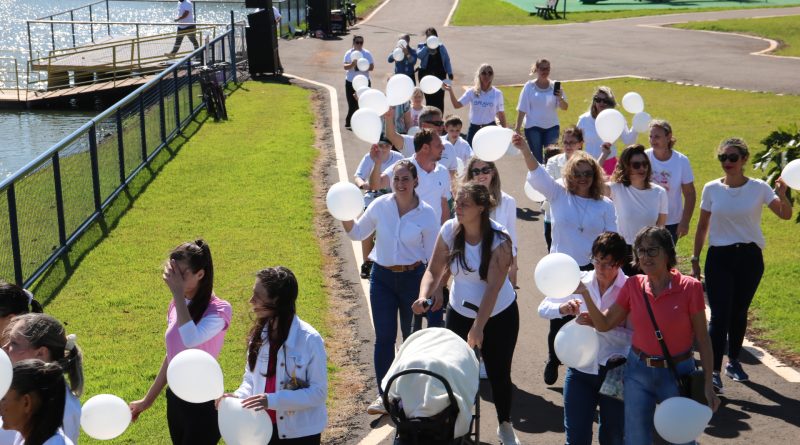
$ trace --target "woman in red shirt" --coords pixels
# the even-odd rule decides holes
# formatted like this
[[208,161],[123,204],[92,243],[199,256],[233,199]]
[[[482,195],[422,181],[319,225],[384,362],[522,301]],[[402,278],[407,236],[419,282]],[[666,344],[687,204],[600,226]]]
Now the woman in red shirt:
[[[712,410],[716,411],[720,402],[712,388],[712,349],[707,329],[702,284],[694,278],[682,275],[675,267],[677,263],[675,248],[669,231],[663,227],[647,226],[637,233],[633,248],[635,265],[646,274],[630,277],[620,292],[616,301],[605,313],[601,312],[590,298],[585,298],[589,312],[580,317],[592,323],[598,331],[605,332],[621,324],[628,318],[633,326],[632,346],[628,355],[625,372],[625,445],[650,444],[653,440],[653,417],[656,405],[664,400],[679,395],[678,385],[666,361],[653,327],[644,298],[648,300],[679,375],[690,374],[695,368],[693,343],[697,343],[705,379],[705,395]],[[582,283],[577,293],[588,293]]]

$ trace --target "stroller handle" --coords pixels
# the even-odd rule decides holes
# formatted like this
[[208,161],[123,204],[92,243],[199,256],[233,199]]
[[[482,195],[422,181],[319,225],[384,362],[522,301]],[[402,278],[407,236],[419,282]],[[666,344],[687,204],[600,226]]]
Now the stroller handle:
[[450,404],[450,409],[455,409],[458,413],[458,405],[451,386],[447,380],[437,373],[425,369],[415,368],[411,368],[399,372],[391,376],[387,382],[385,389],[382,392],[381,396],[384,406],[395,424],[399,424],[401,421],[390,408],[388,397],[388,392],[392,386],[393,382],[398,378],[404,375],[415,374],[421,374],[430,376],[435,378],[442,382],[446,390]]

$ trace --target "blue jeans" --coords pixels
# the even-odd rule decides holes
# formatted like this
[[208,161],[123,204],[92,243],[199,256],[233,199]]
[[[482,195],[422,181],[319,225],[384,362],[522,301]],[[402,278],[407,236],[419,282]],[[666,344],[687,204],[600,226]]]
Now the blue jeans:
[[[645,362],[632,352],[630,352],[627,359],[624,379],[625,445],[636,445],[649,444],[653,442],[654,427],[653,420],[656,404],[669,398],[679,396],[679,390],[676,381],[669,368],[654,368],[646,366]],[[689,359],[676,363],[676,369],[681,376],[691,373],[695,368],[694,358]],[[694,442],[690,442],[684,445],[696,444]]]
[[546,146],[557,143],[560,132],[560,124],[552,127],[545,129],[536,126],[524,129],[524,132],[530,149],[534,156],[540,164],[544,165],[543,154],[543,148]]
[[413,270],[404,272],[394,272],[374,262],[370,279],[370,302],[372,310],[372,320],[375,328],[374,365],[379,391],[383,379],[395,357],[395,344],[397,336],[398,312],[400,319],[400,329],[404,340],[410,335],[413,315],[411,305],[417,298],[422,277],[426,267],[422,264]]
[[564,422],[566,433],[566,445],[592,445],[592,429],[596,408],[600,406],[598,436],[600,445],[622,445],[624,430],[624,406],[622,401],[598,394],[608,369],[601,365],[598,375],[587,374],[572,368],[567,369],[564,386]]

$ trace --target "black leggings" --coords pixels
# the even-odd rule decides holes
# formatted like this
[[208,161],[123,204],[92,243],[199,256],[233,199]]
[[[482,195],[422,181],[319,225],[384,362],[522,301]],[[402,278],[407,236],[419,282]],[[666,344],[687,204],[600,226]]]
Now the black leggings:
[[[510,416],[512,401],[512,393],[511,366],[519,329],[519,310],[515,300],[509,307],[489,319],[484,328],[484,337],[481,351],[490,384],[499,422],[510,421]],[[451,330],[465,340],[474,322],[474,318],[465,317],[448,306],[446,314],[446,328]]]
[[713,351],[713,369],[718,372],[721,368],[722,360],[725,349],[726,339],[728,344],[728,356],[730,360],[738,360],[746,330],[748,310],[763,274],[764,266],[761,249],[754,243],[745,244],[738,243],[727,246],[713,246],[709,248],[705,264],[706,287],[711,314],[709,330]]
[[166,392],[167,406],[167,417],[170,436],[174,445],[214,445],[218,443],[221,437],[218,425],[217,412],[214,401],[196,404],[187,402],[177,397],[168,387]]
[[[560,362],[555,352],[554,343],[555,338],[559,330],[567,323],[575,318],[573,315],[568,315],[561,318],[551,319],[549,320],[548,345],[548,357],[550,361]],[[589,264],[580,267],[580,271],[590,271],[594,269],[593,263],[588,263]]]
[[273,434],[268,444],[266,445],[280,445],[284,444],[289,445],[319,445],[321,442],[321,434],[314,435],[301,437],[297,438],[289,438],[283,439],[279,438],[279,432],[277,429],[277,425],[273,424]]

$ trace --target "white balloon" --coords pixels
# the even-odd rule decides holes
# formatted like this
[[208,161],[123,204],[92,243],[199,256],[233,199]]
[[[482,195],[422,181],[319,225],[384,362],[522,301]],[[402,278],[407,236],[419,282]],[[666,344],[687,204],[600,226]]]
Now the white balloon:
[[399,47],[403,48],[407,47],[408,44],[405,39],[399,39],[396,46]]
[[542,202],[546,201],[546,197],[538,191],[527,181],[525,181],[524,188],[524,192],[526,196],[530,199],[535,202]]
[[412,126],[407,130],[406,134],[412,136],[416,135],[417,133],[421,131],[421,128],[418,126]]
[[644,103],[643,99],[639,93],[633,92],[628,92],[623,96],[622,103],[624,109],[630,113],[634,114],[642,112],[644,109]]
[[359,109],[370,109],[377,113],[380,117],[389,110],[389,104],[387,98],[384,93],[376,89],[372,89],[363,93],[358,99]]
[[419,88],[426,94],[434,94],[440,90],[442,86],[442,80],[432,75],[428,75],[423,77],[420,81]]
[[542,258],[536,266],[534,274],[535,282],[538,289],[546,296],[553,298],[558,298],[565,297],[574,293],[580,281],[580,271],[578,265],[574,259],[568,255],[561,253],[551,253]]
[[784,182],[791,188],[796,190],[800,190],[800,159],[795,159],[787,164],[782,171],[781,176]]
[[480,159],[487,162],[493,162],[501,158],[506,152],[514,133],[511,129],[498,126],[487,126],[478,130],[473,138],[472,145],[474,153]]
[[649,124],[651,120],[651,116],[646,112],[642,111],[635,114],[632,120],[632,126],[635,131],[639,133],[644,133],[649,131]]
[[370,64],[369,60],[365,58],[361,57],[363,58],[358,59],[356,63],[356,65],[359,71],[366,72],[369,70]]
[[2,398],[7,392],[11,384],[12,379],[13,375],[13,366],[8,356],[4,350],[0,349],[0,398]]
[[355,51],[351,51],[350,56],[350,60],[352,61],[356,61],[362,58],[363,56],[362,52],[357,50],[353,50]]
[[326,202],[329,213],[338,220],[343,221],[347,221],[354,220],[362,211],[364,207],[364,199],[360,189],[354,184],[346,181],[342,181],[335,184],[330,188],[326,196]]
[[516,147],[513,143],[510,143],[507,148],[505,155],[510,156],[517,156],[521,155],[521,152]]
[[625,128],[626,121],[623,115],[618,111],[614,109],[607,109],[600,112],[597,117],[595,123],[597,133],[603,142],[614,143],[620,136]]
[[[356,110],[351,118],[351,128],[356,137],[370,144],[375,144],[379,141],[383,126],[380,116],[373,110],[369,108],[361,108]],[[364,95],[369,94],[366,91]]]
[[114,395],[108,394],[100,394],[92,397],[81,407],[80,423],[83,430],[91,437],[98,440],[108,440],[113,439],[121,435],[126,430],[130,423],[132,418],[130,409],[127,403],[122,399]]
[[195,349],[188,349],[179,353],[170,361],[167,372],[167,378],[169,387],[176,396],[189,403],[203,403],[221,397],[224,391],[223,375],[219,364],[212,356],[203,350]]
[[361,95],[367,91],[373,89],[367,86],[363,86],[363,87],[356,89],[356,96],[357,98],[361,97]]
[[690,442],[698,438],[705,429],[712,416],[712,412],[710,408],[691,399],[683,397],[672,397],[657,405],[654,414],[654,425],[656,430],[662,438],[672,443],[683,443]]
[[576,368],[584,368],[596,362],[599,348],[599,341],[596,330],[589,326],[578,324],[573,320],[563,326],[556,335],[554,343],[554,349],[560,361],[569,367]]
[[387,84],[386,94],[389,106],[401,105],[409,101],[414,90],[414,84],[412,79],[408,76],[404,74],[394,74],[389,80]]
[[369,78],[366,76],[362,74],[358,74],[353,78],[352,85],[355,90],[357,90],[363,87],[368,87],[369,85]]
[[220,402],[218,412],[218,422],[220,433],[227,444],[234,445],[263,445],[268,443],[273,433],[273,427],[269,415],[264,411],[257,411],[243,407],[241,398],[225,397]]
[[426,40],[426,45],[431,49],[436,49],[440,46],[441,42],[441,40],[436,36],[429,36]]
[[402,48],[397,47],[399,48],[395,48],[392,54],[394,60],[398,62],[402,61],[404,57],[404,53],[402,49]]

